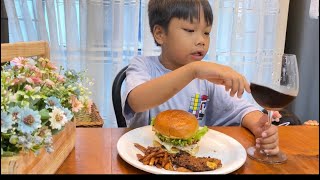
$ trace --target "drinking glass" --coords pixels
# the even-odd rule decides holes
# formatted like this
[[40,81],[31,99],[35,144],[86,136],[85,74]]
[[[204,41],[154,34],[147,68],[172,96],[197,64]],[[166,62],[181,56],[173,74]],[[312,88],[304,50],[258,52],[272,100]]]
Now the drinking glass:
[[[261,107],[265,108],[268,112],[268,121],[265,125],[265,129],[270,128],[272,121],[272,112],[281,110],[283,108],[293,101],[298,94],[299,88],[299,75],[296,57],[294,54],[283,54],[280,61],[276,60],[268,63],[264,63],[259,70],[257,77],[252,80],[250,84],[251,93],[254,99]],[[252,146],[247,149],[248,156],[252,158],[259,161],[270,164],[282,163],[286,161],[287,159],[286,155],[281,151],[276,155],[269,155],[265,153],[262,149]]]

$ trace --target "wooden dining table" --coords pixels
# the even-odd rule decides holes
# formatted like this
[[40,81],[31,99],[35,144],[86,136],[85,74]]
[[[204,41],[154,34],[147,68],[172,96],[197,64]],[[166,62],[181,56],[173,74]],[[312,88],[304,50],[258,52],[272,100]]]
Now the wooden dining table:
[[[120,157],[117,150],[117,143],[120,137],[132,129],[128,128],[76,128],[76,140],[75,147],[67,158],[56,172],[58,174],[148,174],[148,172],[143,171],[129,164]],[[279,144],[280,148],[287,156],[287,161],[282,164],[265,164],[252,159],[247,156],[246,160],[240,168],[230,173],[233,174],[319,174],[319,126],[296,125],[298,126],[279,126]],[[245,148],[247,148],[254,145],[254,137],[246,128],[235,126],[229,126],[227,127],[209,127],[209,128],[227,135],[235,139]]]

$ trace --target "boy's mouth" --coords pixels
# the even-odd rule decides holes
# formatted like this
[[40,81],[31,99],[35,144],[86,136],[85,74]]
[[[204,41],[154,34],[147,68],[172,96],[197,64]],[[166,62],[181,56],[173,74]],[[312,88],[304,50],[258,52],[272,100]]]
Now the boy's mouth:
[[192,52],[191,55],[193,58],[194,59],[198,60],[203,58],[204,54],[204,52],[202,51],[194,51],[196,52]]

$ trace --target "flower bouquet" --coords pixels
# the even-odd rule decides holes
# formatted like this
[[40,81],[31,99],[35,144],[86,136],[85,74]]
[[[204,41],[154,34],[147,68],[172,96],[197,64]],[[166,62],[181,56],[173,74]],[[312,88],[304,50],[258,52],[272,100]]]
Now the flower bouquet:
[[26,153],[33,152],[36,156],[44,147],[47,153],[54,152],[53,143],[53,138],[55,134],[59,134],[77,113],[84,111],[90,112],[92,103],[89,97],[91,93],[86,86],[92,84],[86,76],[84,71],[78,73],[73,70],[65,70],[61,67],[58,69],[49,59],[41,58],[37,59],[18,57],[8,63],[2,66],[1,71],[1,158]]

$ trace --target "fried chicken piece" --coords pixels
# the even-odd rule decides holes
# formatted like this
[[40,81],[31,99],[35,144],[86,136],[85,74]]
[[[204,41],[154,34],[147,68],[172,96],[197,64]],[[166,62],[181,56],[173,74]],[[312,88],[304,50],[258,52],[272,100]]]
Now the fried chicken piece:
[[194,172],[197,172],[208,171],[216,169],[222,166],[221,160],[215,158],[205,157],[198,157],[192,156],[189,154],[183,151],[180,151],[180,152],[173,156],[172,159],[172,163],[178,167],[183,167],[190,170]]

